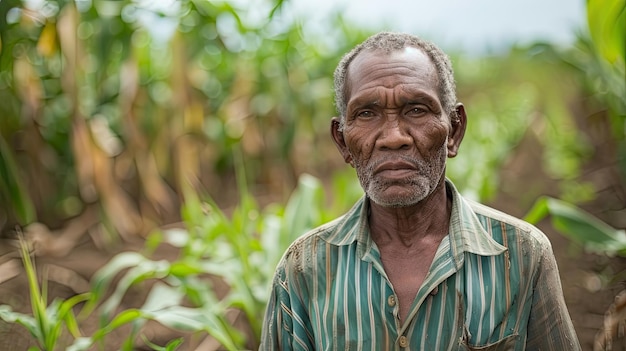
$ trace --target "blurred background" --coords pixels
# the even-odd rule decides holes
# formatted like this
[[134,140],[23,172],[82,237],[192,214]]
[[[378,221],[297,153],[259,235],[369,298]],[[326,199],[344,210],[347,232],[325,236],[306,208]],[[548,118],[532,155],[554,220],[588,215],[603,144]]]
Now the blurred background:
[[380,30],[413,32],[438,44],[450,55],[456,72],[458,95],[468,111],[469,126],[458,157],[449,161],[447,174],[465,195],[537,224],[550,237],[560,268],[566,300],[584,350],[602,349],[626,314],[626,303],[620,297],[626,275],[626,105],[626,6],[624,0],[495,1],[320,1],[289,0],[212,1],[0,0],[0,323],[0,348],[5,349],[135,349],[236,350],[256,348],[274,266],[290,242],[305,231],[345,212],[362,194],[356,176],[343,162],[329,136],[330,118],[334,115],[332,73],[341,56],[366,37]]

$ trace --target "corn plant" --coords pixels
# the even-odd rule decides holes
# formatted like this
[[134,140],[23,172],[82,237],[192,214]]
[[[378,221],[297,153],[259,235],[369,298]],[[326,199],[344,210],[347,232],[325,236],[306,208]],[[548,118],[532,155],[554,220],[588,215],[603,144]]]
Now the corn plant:
[[[154,320],[171,328],[182,331],[206,331],[231,351],[241,348],[242,336],[229,325],[224,316],[226,306],[215,297],[206,281],[197,279],[202,267],[180,261],[170,262],[163,260],[152,260],[138,253],[126,252],[116,256],[92,278],[92,296],[84,310],[85,314],[96,312],[100,320],[100,327],[93,335],[77,339],[69,350],[85,350],[95,344],[105,345],[105,338],[113,330],[125,324],[132,324],[132,330],[122,346],[122,350],[132,350],[135,337],[147,320]],[[121,300],[131,286],[135,286],[151,279],[160,280],[153,285],[146,301],[140,308],[120,309]],[[128,267],[111,295],[105,299],[105,292],[115,277]],[[185,296],[193,296],[192,301],[195,307],[187,307],[182,305]],[[168,347],[175,347],[178,343],[173,343]]]
[[[60,348],[59,335],[65,327],[75,339],[66,349],[70,351],[88,350],[95,345],[104,348],[111,332],[125,325],[131,325],[129,333],[122,342],[121,350],[131,350],[146,321],[153,320],[178,331],[207,333],[229,350],[240,350],[247,344],[256,344],[260,335],[261,323],[275,266],[290,243],[306,231],[335,217],[348,208],[362,193],[352,173],[335,177],[334,206],[327,206],[322,185],[318,179],[306,174],[300,177],[297,187],[285,205],[271,204],[262,209],[254,200],[243,181],[239,182],[241,200],[229,217],[209,197],[204,198],[189,189],[182,215],[185,220],[185,227],[156,231],[146,242],[145,252],[123,252],[113,258],[91,278],[91,292],[73,297],[64,301],[56,300],[46,308],[45,286],[40,289],[26,243],[22,242],[22,254],[29,281],[33,316],[14,312],[7,306],[0,306],[0,317],[9,322],[16,322],[26,326],[43,350],[55,350]],[[143,306],[124,308],[122,300],[129,289],[156,279]],[[150,254],[156,247],[166,243],[180,249],[180,257],[172,261],[151,259]],[[227,316],[232,309],[242,311],[253,332],[247,339]],[[79,327],[80,321],[93,314],[97,315],[100,322],[98,329],[90,335],[82,335]],[[217,297],[207,276],[217,277],[227,283],[230,290],[224,298]],[[155,350],[173,350],[180,345],[182,339],[176,339],[162,347],[145,340],[145,344]],[[85,303],[77,317],[73,310],[79,303]],[[111,293],[106,294],[117,276],[119,278]]]
[[307,174],[301,176],[297,187],[284,207],[276,204],[269,205],[263,210],[246,191],[244,183],[240,181],[241,199],[240,204],[234,210],[230,218],[212,202],[204,203],[194,194],[188,194],[183,215],[187,225],[187,230],[171,230],[162,232],[163,241],[181,248],[183,253],[180,262],[186,269],[214,275],[223,278],[231,290],[221,302],[227,306],[239,309],[245,313],[254,333],[253,337],[257,342],[261,329],[261,323],[275,266],[290,243],[298,236],[310,229],[329,220],[344,211],[362,193],[356,181],[347,186],[345,178],[353,179],[351,174],[337,178],[337,184],[340,188],[335,191],[338,195],[335,207],[330,208],[326,206],[323,188],[319,180]]
[[25,314],[13,311],[10,306],[4,305],[0,306],[0,318],[8,322],[14,323],[18,323],[23,326],[28,330],[42,350],[51,351],[56,350],[62,332],[65,328],[75,337],[80,337],[80,331],[73,310],[77,305],[89,299],[90,295],[89,293],[74,296],[66,300],[54,299],[50,305],[47,305],[47,286],[45,278],[40,286],[35,266],[28,248],[28,245],[22,237],[20,237],[20,250],[30,289],[29,289],[32,313],[32,315]]
[[[179,248],[181,252],[180,258],[174,261],[154,261],[139,253],[128,252],[118,255],[94,276],[92,294],[94,303],[100,301],[105,289],[119,272],[129,269],[117,284],[114,293],[101,304],[101,316],[105,322],[120,305],[121,299],[130,286],[149,279],[159,279],[163,282],[154,285],[145,304],[138,309],[122,312],[132,314],[133,318],[152,319],[175,329],[191,331],[204,331],[216,339],[225,347],[231,350],[240,349],[245,341],[255,343],[260,335],[262,319],[275,266],[288,245],[298,236],[338,214],[326,209],[323,189],[320,181],[309,175],[303,175],[299,181],[298,186],[285,206],[271,204],[262,210],[247,191],[244,183],[240,181],[241,201],[229,217],[214,203],[209,199],[202,200],[200,195],[190,191],[186,195],[183,211],[186,227],[160,231],[148,240],[147,252],[151,251],[157,245],[167,243]],[[233,329],[226,317],[227,310],[233,308],[243,311],[253,331],[252,340],[244,340],[239,332]],[[346,186],[346,180],[338,180],[337,184],[344,189],[337,202],[345,210],[361,193],[358,187]],[[200,278],[206,275],[220,277],[228,284],[230,291],[221,301],[216,297],[206,279]],[[184,307],[180,305],[185,296],[195,307]],[[91,339],[99,339],[99,334]]]
[[[138,323],[140,319],[152,319],[159,320],[159,316],[150,313],[149,308],[142,311],[131,309],[120,312],[108,323],[104,325],[88,337],[82,335],[79,324],[82,319],[74,314],[74,310],[82,303],[95,301],[94,293],[90,292],[73,296],[65,300],[55,299],[48,305],[47,282],[44,277],[42,284],[40,285],[35,265],[31,257],[28,244],[23,237],[20,237],[20,251],[28,281],[32,315],[13,311],[10,305],[0,305],[0,318],[9,323],[17,323],[28,329],[38,346],[29,348],[29,350],[40,350],[51,351],[63,349],[73,351],[85,350],[91,347],[94,343],[103,339],[105,335],[128,323]],[[146,344],[154,350],[165,350],[170,351],[175,350],[182,341],[181,339],[176,339],[162,347],[146,341]],[[124,342],[123,350],[132,350],[133,335],[131,334]],[[62,334],[66,329],[75,340],[71,344],[61,338]],[[81,314],[90,309],[86,305]],[[164,292],[158,289],[161,299]],[[119,260],[124,260],[123,256]],[[99,289],[94,289],[96,293]]]

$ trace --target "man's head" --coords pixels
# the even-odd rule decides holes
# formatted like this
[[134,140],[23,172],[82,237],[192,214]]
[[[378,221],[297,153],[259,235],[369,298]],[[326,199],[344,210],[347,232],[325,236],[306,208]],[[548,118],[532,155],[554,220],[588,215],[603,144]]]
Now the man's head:
[[418,48],[428,56],[436,68],[438,74],[439,88],[439,96],[442,102],[445,111],[451,118],[455,119],[456,89],[452,65],[447,55],[437,46],[416,36],[410,34],[402,33],[381,32],[370,37],[346,54],[339,63],[334,73],[335,104],[340,117],[342,127],[345,121],[346,103],[346,96],[349,88],[346,84],[349,66],[355,58],[362,52],[368,50],[379,50],[387,53],[409,47]]
[[[361,184],[369,198],[376,204],[386,207],[405,207],[415,205],[421,202],[439,189],[445,191],[443,187],[446,158],[455,156],[464,134],[466,122],[465,110],[462,104],[456,104],[453,84],[449,62],[441,51],[412,36],[382,33],[356,48],[356,54],[346,56],[337,71],[336,78],[339,83],[342,116],[333,118],[331,129],[332,136],[345,161],[355,168]],[[432,59],[434,51],[440,59],[438,66]],[[373,47],[369,42],[384,43]],[[441,79],[442,71],[447,78]]]

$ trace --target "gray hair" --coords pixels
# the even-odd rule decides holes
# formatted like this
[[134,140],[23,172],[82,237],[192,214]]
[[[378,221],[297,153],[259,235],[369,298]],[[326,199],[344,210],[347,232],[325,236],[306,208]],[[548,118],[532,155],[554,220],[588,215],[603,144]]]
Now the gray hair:
[[386,53],[390,53],[408,47],[414,47],[423,51],[431,60],[435,66],[439,80],[439,98],[441,99],[444,110],[453,121],[456,117],[455,107],[456,103],[456,89],[452,65],[448,56],[438,47],[432,43],[410,34],[402,33],[381,32],[373,35],[344,55],[334,72],[335,105],[340,116],[341,124],[341,128],[343,128],[347,106],[346,95],[346,83],[348,67],[357,55],[366,50],[382,50]]

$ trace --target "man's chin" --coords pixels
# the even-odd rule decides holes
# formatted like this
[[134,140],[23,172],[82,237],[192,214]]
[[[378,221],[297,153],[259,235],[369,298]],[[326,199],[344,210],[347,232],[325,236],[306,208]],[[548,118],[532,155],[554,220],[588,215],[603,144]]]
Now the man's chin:
[[428,193],[427,189],[411,187],[410,189],[404,189],[401,191],[392,191],[392,188],[387,188],[385,192],[369,191],[367,193],[369,198],[375,203],[380,206],[385,207],[393,208],[406,207],[418,204],[421,201],[427,197]]

